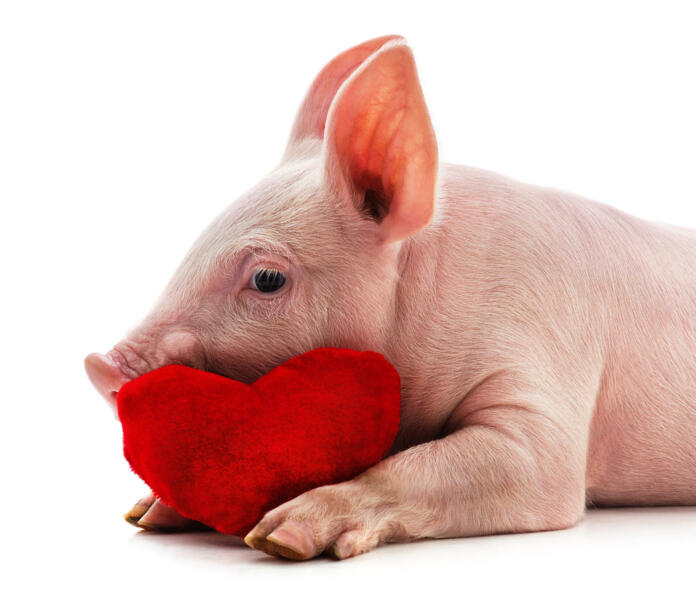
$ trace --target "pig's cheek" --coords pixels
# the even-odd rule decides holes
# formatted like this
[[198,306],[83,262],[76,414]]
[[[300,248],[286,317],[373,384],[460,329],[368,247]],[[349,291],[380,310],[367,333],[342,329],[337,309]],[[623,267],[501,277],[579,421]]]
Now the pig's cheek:
[[351,481],[317,488],[305,493],[267,513],[245,538],[245,542],[251,547],[272,555],[295,560],[306,560],[325,552],[337,559],[343,559],[369,551],[381,543],[409,539],[403,526],[398,505],[370,482],[357,478]]

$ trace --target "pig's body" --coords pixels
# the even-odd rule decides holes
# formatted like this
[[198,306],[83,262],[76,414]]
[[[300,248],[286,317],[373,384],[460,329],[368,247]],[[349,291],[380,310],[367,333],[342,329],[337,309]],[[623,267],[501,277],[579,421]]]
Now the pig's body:
[[[111,403],[125,381],[165,364],[182,363],[250,382],[290,357],[323,345],[383,352],[401,373],[403,390],[402,421],[392,455],[351,481],[313,489],[269,512],[244,540],[254,548],[295,559],[306,559],[327,551],[340,559],[364,552],[383,542],[565,528],[579,521],[587,501],[596,504],[696,504],[696,232],[642,221],[598,203],[466,167],[438,165],[437,146],[411,54],[401,38],[390,36],[369,41],[337,56],[318,74],[299,112],[281,164],[212,223],[192,248],[150,315],[107,355],[89,355],[85,366],[95,386]],[[192,523],[150,496],[136,505],[127,518],[145,528],[189,527]]]
[[[393,341],[384,348],[404,376],[418,378],[406,384],[399,449],[439,437],[456,405],[484,381],[511,368],[524,368],[530,374],[551,370],[558,380],[559,391],[537,405],[538,410],[566,407],[572,411],[574,438],[582,440],[586,462],[585,487],[588,502],[599,505],[666,504],[696,504],[696,231],[643,221],[601,204],[552,189],[522,184],[491,173],[461,166],[441,165],[437,213],[432,224],[408,243],[402,280],[403,294],[397,298],[404,308]],[[498,405],[496,393],[473,407]],[[571,421],[568,411],[558,411],[559,416]]]

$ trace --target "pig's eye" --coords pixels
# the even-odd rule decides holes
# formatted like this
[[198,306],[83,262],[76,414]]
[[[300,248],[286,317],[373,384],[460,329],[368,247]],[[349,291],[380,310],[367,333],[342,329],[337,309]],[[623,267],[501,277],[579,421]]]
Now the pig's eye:
[[286,281],[286,276],[278,270],[272,269],[260,269],[255,271],[251,278],[251,287],[263,293],[269,293],[274,292],[282,288]]

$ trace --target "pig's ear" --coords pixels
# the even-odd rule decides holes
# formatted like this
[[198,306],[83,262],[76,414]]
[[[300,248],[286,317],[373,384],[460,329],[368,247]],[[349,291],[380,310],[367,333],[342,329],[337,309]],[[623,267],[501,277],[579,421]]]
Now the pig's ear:
[[412,52],[401,38],[385,44],[354,70],[337,92],[328,113],[323,145],[327,180],[338,192],[348,196],[361,213],[374,219],[378,240],[384,243],[400,240],[416,233],[428,224],[433,214],[438,157],[436,140],[419,81]]
[[307,137],[323,138],[325,125],[328,112],[335,95],[341,85],[353,72],[361,64],[371,55],[388,42],[402,38],[394,34],[373,39],[345,51],[337,56],[324,67],[314,80],[297,114],[290,136],[286,153],[291,153],[296,144]]

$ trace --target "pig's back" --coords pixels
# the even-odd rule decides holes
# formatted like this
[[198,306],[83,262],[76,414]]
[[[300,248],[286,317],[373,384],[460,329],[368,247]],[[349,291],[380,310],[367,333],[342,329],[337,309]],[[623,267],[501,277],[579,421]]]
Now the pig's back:
[[[462,257],[479,259],[477,263],[489,283],[504,284],[504,278],[491,278],[491,267],[497,267],[502,276],[508,272],[535,284],[517,306],[530,308],[529,301],[536,299],[539,325],[568,324],[588,342],[587,357],[601,357],[599,388],[586,396],[595,399],[589,438],[586,482],[589,502],[606,505],[696,503],[696,231],[640,220],[605,205],[555,190],[522,184],[497,175],[465,167],[443,165],[440,179],[444,217],[466,229]],[[559,292],[576,301],[567,311],[581,311],[576,317],[554,312],[546,305]]]
[[608,505],[635,504],[696,504],[696,233],[691,230],[650,223],[625,216],[626,244],[617,254],[617,276],[621,281],[611,302],[613,323],[608,326],[605,370],[598,396],[589,445],[587,480],[588,497],[591,502]]

